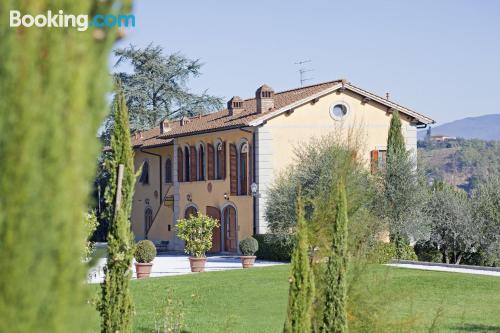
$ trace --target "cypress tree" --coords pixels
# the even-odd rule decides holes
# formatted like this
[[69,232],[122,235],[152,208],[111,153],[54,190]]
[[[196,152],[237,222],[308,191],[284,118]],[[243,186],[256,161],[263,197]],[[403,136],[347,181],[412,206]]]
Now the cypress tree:
[[344,333],[348,331],[347,326],[347,312],[346,308],[347,298],[347,238],[348,232],[347,203],[345,185],[342,179],[340,179],[337,187],[336,216],[333,226],[333,234],[331,248],[331,254],[328,260],[326,272],[325,302],[323,320],[322,332],[337,333]]
[[[130,268],[133,257],[133,237],[129,223],[135,179],[133,157],[128,120],[128,112],[121,83],[117,82],[113,108],[114,126],[111,142],[111,159],[107,161],[106,167],[110,175],[110,180],[106,190],[105,198],[107,206],[110,211],[109,216],[110,225],[108,235],[108,256],[105,279],[101,286],[101,297],[98,307],[101,317],[101,333],[113,333],[117,332],[124,333],[131,332],[132,306],[129,290],[129,283],[131,276]],[[115,211],[115,204],[118,194],[117,183],[119,165],[123,165],[123,178],[121,184],[121,201]]]
[[284,327],[284,332],[289,333],[302,333],[311,331],[311,313],[312,301],[314,293],[314,283],[313,274],[310,266],[308,232],[307,226],[305,221],[303,204],[299,195],[297,202],[297,231],[295,248],[292,255],[291,270],[287,315]]
[[[62,9],[65,13],[95,15],[119,14],[115,1],[38,0],[34,1],[9,0],[0,2],[0,60],[0,266],[2,270],[0,281],[0,332],[20,333],[29,332],[88,332],[91,324],[90,290],[85,282],[87,268],[82,259],[86,243],[83,216],[87,210],[91,181],[94,175],[96,159],[100,150],[96,134],[107,110],[106,95],[110,86],[108,64],[109,51],[116,37],[114,29],[96,35],[94,28],[79,32],[76,27],[63,28],[9,27],[7,14],[14,9],[24,14],[36,15]],[[128,1],[120,1],[122,10],[129,10]]]
[[396,110],[392,116],[388,133],[385,178],[385,194],[386,204],[385,213],[388,217],[391,237],[395,244],[398,259],[402,252],[402,248],[405,244],[406,237],[402,231],[404,223],[405,217],[410,215],[410,211],[407,206],[411,206],[411,204],[404,204],[411,199],[413,190],[412,183],[408,178],[413,172],[409,153],[406,148],[402,130],[401,118]]

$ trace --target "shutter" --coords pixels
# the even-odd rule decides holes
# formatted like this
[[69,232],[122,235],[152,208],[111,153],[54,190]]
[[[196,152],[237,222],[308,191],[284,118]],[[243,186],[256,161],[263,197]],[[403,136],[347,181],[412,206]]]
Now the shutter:
[[230,168],[230,195],[237,195],[238,187],[237,166],[237,152],[236,147],[234,144],[230,144],[229,148]]
[[212,180],[215,178],[214,175],[214,147],[212,144],[208,143],[207,146],[207,166],[208,180]]
[[248,194],[251,194],[251,185],[253,182],[253,149],[252,145],[248,144]]
[[226,142],[222,142],[222,148],[221,157],[220,161],[221,161],[220,165],[221,171],[221,179],[225,179],[226,177],[226,170],[227,166],[226,159]]
[[177,170],[178,182],[182,182],[183,180],[183,156],[182,149],[180,148],[178,148],[177,159]]
[[240,191],[239,195],[247,195],[248,193],[248,148],[246,153],[244,153],[240,151],[240,166],[239,173]]
[[371,173],[374,174],[377,172],[378,166],[378,150],[372,150],[371,153]]
[[197,179],[197,160],[196,149],[194,146],[190,146],[190,181],[196,181]]

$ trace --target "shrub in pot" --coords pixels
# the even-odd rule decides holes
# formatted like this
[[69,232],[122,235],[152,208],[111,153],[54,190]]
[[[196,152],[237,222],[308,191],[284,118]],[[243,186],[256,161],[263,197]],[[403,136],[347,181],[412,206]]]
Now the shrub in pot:
[[149,240],[140,240],[136,245],[134,257],[135,257],[136,263],[135,262],[137,278],[146,278],[150,276],[152,266],[152,262],[156,256],[156,248],[154,244]]
[[258,250],[258,241],[254,238],[250,236],[250,237],[247,238],[240,241],[239,246],[242,256],[240,256],[243,268],[248,268],[253,267],[256,258],[255,254]]
[[219,226],[219,221],[203,214],[199,214],[195,216],[191,215],[188,219],[179,219],[176,228],[178,237],[185,241],[185,252],[191,255],[189,259],[192,272],[203,272],[205,269],[206,259],[205,254],[212,246],[212,233],[214,228]]

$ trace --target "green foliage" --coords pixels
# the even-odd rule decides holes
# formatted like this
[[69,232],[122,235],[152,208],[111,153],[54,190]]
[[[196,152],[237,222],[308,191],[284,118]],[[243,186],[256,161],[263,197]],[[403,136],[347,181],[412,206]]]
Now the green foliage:
[[252,256],[258,251],[259,247],[258,241],[254,238],[250,236],[245,239],[244,238],[241,242],[240,240],[239,246],[241,253],[245,256]]
[[379,215],[387,221],[391,235],[391,238],[395,243],[398,256],[402,255],[403,248],[407,243],[408,236],[416,236],[422,232],[422,225],[419,219],[424,201],[423,183],[415,169],[415,162],[409,151],[406,150],[403,134],[401,129],[402,125],[398,112],[393,112],[388,135],[387,148],[387,161],[386,166],[381,175],[383,184],[380,196],[382,200],[377,204]]
[[[286,172],[278,176],[268,191],[268,202],[265,213],[271,233],[277,237],[271,238],[279,243],[293,243],[293,232],[295,228],[296,220],[294,203],[297,198],[297,188],[301,187],[301,192],[304,199],[305,217],[310,220],[314,214],[315,207],[320,206],[325,199],[325,193],[330,193],[332,186],[336,186],[339,176],[344,174],[346,182],[346,189],[349,200],[348,214],[350,219],[357,219],[357,215],[363,210],[369,209],[372,204],[375,192],[375,183],[358,156],[358,148],[355,134],[348,142],[334,135],[330,135],[319,138],[313,138],[308,142],[297,147],[295,151],[295,161]],[[321,252],[317,254],[327,256],[330,248],[331,226],[329,221],[312,221],[312,240]],[[363,219],[370,218],[365,215]]]
[[91,211],[87,213],[84,219],[85,231],[87,238],[86,249],[85,247],[84,258],[85,260],[89,260],[93,254],[95,249],[94,246],[94,242],[91,241],[91,238],[98,225],[98,223],[96,215],[94,210],[91,210]]
[[96,134],[106,112],[106,96],[110,87],[108,68],[109,52],[116,37],[116,28],[102,31],[102,39],[94,39],[93,29],[82,32],[74,28],[12,28],[6,22],[9,11],[15,9],[24,14],[34,15],[62,9],[67,13],[89,16],[115,14],[130,10],[129,1],[105,1],[84,1],[62,0],[56,2],[47,0],[31,1],[10,0],[0,2],[0,11],[3,21],[0,28],[0,186],[0,265],[3,271],[0,280],[0,332],[20,333],[25,332],[87,332],[92,309],[89,305],[88,285],[84,284],[87,267],[82,258],[86,243],[83,216],[87,209],[91,182],[95,169],[95,162],[99,149]]
[[312,305],[314,294],[314,279],[312,270],[310,267],[309,248],[308,233],[306,222],[304,216],[303,205],[299,196],[297,203],[297,234],[296,245],[292,255],[291,268],[291,275],[289,279],[290,284],[287,313],[283,331],[289,333],[303,333],[310,332],[312,327],[311,318]]
[[258,241],[258,250],[255,255],[260,259],[275,261],[282,261],[287,262],[291,260],[291,257],[294,246],[294,242],[287,241],[283,242],[278,236],[271,234],[261,234],[252,236]]
[[413,247],[411,245],[407,244],[400,246],[400,250],[398,254],[398,252],[396,252],[397,258],[396,256],[397,259],[406,260],[417,261],[418,259]]
[[191,216],[187,219],[180,219],[176,226],[177,236],[181,239],[185,241],[185,252],[199,258],[204,257],[206,252],[212,247],[212,238],[213,228],[218,227],[219,223],[217,220],[200,213],[195,216]]
[[157,252],[154,243],[149,240],[140,240],[136,245],[134,255],[135,258],[138,263],[151,263],[154,259],[156,256]]
[[470,193],[479,186],[488,182],[491,178],[500,177],[500,141],[487,141],[475,139],[466,139],[459,138],[443,142],[432,142],[424,146],[419,140],[419,162],[427,177],[437,181],[443,181],[451,185],[457,186]]
[[[115,50],[115,54],[118,58],[117,66],[123,63],[131,64],[132,72],[120,72],[114,75],[123,82],[127,105],[129,109],[130,125],[133,132],[148,129],[158,125],[162,119],[177,119],[183,116],[191,116],[220,109],[222,105],[221,99],[204,93],[200,95],[190,92],[185,83],[191,78],[199,76],[202,64],[197,60],[191,60],[178,53],[165,55],[161,46],[150,45],[144,48],[129,47]],[[112,127],[112,118],[108,118],[105,127],[108,132]]]
[[414,251],[417,256],[419,261],[442,263],[442,255],[441,253],[434,243],[428,240],[418,240],[414,246]]
[[385,242],[379,241],[381,242],[377,242],[377,244],[374,248],[372,254],[372,261],[376,263],[383,264],[389,263],[391,260],[396,258],[396,248],[394,244],[394,243],[389,242]]
[[347,246],[348,225],[347,208],[347,201],[344,182],[341,178],[337,189],[338,193],[336,201],[336,215],[333,224],[333,234],[331,246],[331,251],[326,270],[326,282],[323,319],[323,324],[320,332],[347,333],[347,257],[348,253]]
[[[114,119],[115,125],[111,140],[111,159],[105,162],[110,176],[105,195],[110,223],[108,237],[108,254],[105,279],[101,285],[101,297],[97,307],[101,315],[101,333],[112,333],[119,332],[124,333],[131,332],[132,310],[132,303],[129,292],[129,283],[131,276],[130,268],[133,257],[134,243],[129,221],[131,212],[133,193],[136,179],[133,160],[133,153],[130,138],[130,131],[128,125],[128,112],[120,82],[116,82],[116,91],[114,101]],[[118,190],[117,186],[119,164],[124,167],[121,191],[121,203],[114,211]]]

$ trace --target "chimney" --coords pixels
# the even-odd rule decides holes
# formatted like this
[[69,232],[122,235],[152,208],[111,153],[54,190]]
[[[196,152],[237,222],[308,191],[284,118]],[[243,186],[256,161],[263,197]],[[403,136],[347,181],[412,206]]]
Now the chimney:
[[266,112],[274,108],[274,92],[272,88],[264,84],[264,85],[257,89],[256,94],[256,101],[257,113],[261,113]]
[[190,121],[189,117],[185,116],[183,116],[180,120],[180,126],[184,126],[188,123],[190,122]]
[[243,100],[238,96],[233,96],[227,103],[227,107],[229,111],[229,115],[231,116],[235,115],[239,115],[240,113],[244,111],[243,104]]
[[169,131],[171,130],[168,119],[164,119],[160,124],[160,134],[164,134]]

